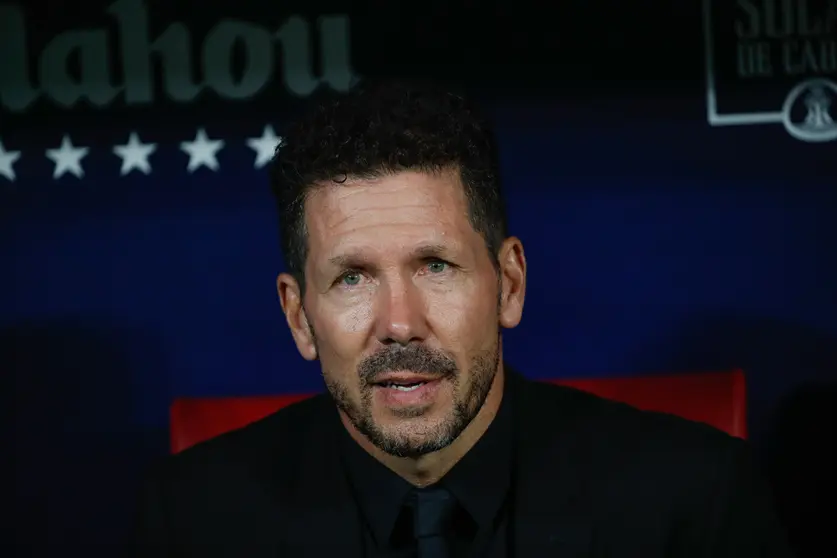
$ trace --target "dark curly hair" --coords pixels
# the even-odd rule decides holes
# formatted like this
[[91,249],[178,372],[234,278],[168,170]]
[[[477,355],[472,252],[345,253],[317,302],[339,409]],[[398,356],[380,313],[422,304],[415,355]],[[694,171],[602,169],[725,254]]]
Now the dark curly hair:
[[465,96],[433,84],[401,81],[387,81],[361,87],[346,95],[318,102],[312,111],[291,124],[283,133],[283,141],[277,149],[271,168],[271,187],[275,196],[280,219],[281,243],[288,269],[304,289],[304,267],[307,256],[307,244],[304,211],[306,196],[318,185],[329,182],[342,183],[348,178],[372,178],[408,170],[435,172],[451,169],[459,172],[468,202],[471,225],[483,236],[496,267],[498,251],[507,233],[505,207],[501,190],[497,151],[492,130]]

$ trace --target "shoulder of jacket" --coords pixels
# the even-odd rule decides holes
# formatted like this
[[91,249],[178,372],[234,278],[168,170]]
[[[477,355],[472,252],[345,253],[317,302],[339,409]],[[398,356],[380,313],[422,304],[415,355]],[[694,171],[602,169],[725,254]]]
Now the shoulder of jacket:
[[149,477],[161,479],[193,479],[239,469],[258,467],[284,448],[295,448],[300,446],[312,431],[322,426],[333,410],[333,404],[324,393],[285,407],[253,423],[199,443],[176,454],[165,456],[150,467]]
[[537,425],[545,432],[554,428],[569,429],[593,442],[597,441],[614,447],[629,446],[635,450],[660,448],[664,451],[716,451],[725,452],[743,442],[709,425],[689,420],[672,414],[642,410],[621,402],[607,399],[570,387],[545,383],[526,381],[521,395],[522,407],[526,422]]

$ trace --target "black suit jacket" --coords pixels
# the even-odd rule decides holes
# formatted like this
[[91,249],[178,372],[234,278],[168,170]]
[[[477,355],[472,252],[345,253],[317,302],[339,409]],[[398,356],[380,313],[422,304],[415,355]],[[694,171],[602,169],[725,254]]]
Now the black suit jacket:
[[[514,558],[579,558],[583,557],[774,558],[791,556],[773,508],[771,495],[752,463],[746,443],[706,426],[661,414],[643,412],[569,388],[532,382],[509,372],[509,381],[515,382],[515,446],[510,544]],[[288,407],[250,426],[206,442],[170,458],[150,475],[142,494],[134,556],[147,557],[254,558],[283,557],[362,558],[361,521],[337,453],[334,403],[325,394]]]

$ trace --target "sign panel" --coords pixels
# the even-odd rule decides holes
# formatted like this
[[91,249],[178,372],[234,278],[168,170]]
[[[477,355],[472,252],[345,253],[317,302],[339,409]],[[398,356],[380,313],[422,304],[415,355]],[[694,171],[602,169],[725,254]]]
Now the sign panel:
[[837,128],[835,108],[837,99],[837,0],[703,0],[706,77],[706,106],[708,123],[712,126],[743,126],[779,124],[794,138],[807,142],[826,142],[837,140]]
[[[59,32],[45,33],[37,27],[36,10],[13,4],[0,3],[0,50],[5,58],[0,68],[0,113],[4,117],[0,145],[0,184],[18,181],[24,175],[33,180],[84,179],[94,170],[102,176],[148,175],[163,168],[182,169],[187,173],[220,171],[219,152],[238,151],[226,161],[251,160],[245,165],[259,170],[269,162],[280,140],[271,124],[278,111],[270,111],[270,118],[252,106],[262,98],[282,108],[325,87],[338,92],[348,92],[359,80],[353,69],[349,14],[307,16],[292,13],[261,19],[259,24],[206,10],[190,21],[177,21],[170,13],[154,12],[144,0],[116,0],[88,13]],[[233,119],[242,131],[218,121],[217,114],[230,113],[234,102],[242,107]],[[179,157],[164,162],[173,151]]]
[[299,15],[290,15],[272,27],[229,18],[220,19],[204,36],[197,36],[186,22],[165,22],[160,33],[151,34],[148,7],[143,0],[116,0],[105,9],[113,25],[69,30],[56,34],[37,52],[31,52],[27,32],[34,23],[19,5],[0,4],[0,52],[5,53],[0,73],[0,106],[11,113],[25,113],[40,99],[61,109],[71,109],[81,104],[99,109],[121,104],[129,106],[152,105],[160,101],[159,96],[178,104],[189,103],[208,90],[224,101],[242,101],[252,99],[274,82],[279,81],[287,93],[297,97],[306,97],[322,86],[348,92],[357,79],[351,65],[350,21],[348,15],[327,15],[313,20]]

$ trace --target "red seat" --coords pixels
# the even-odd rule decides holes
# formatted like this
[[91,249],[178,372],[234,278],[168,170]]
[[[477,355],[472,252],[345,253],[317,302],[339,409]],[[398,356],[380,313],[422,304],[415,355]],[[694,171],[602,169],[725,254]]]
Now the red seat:
[[[724,372],[598,379],[553,380],[552,383],[570,386],[610,399],[624,402],[641,409],[675,414],[694,421],[704,422],[737,437],[746,438],[746,387],[743,371]],[[263,418],[285,406],[311,396],[311,394],[290,395],[201,398],[181,398],[174,401],[170,410],[170,439],[172,451],[176,453],[195,444]]]

